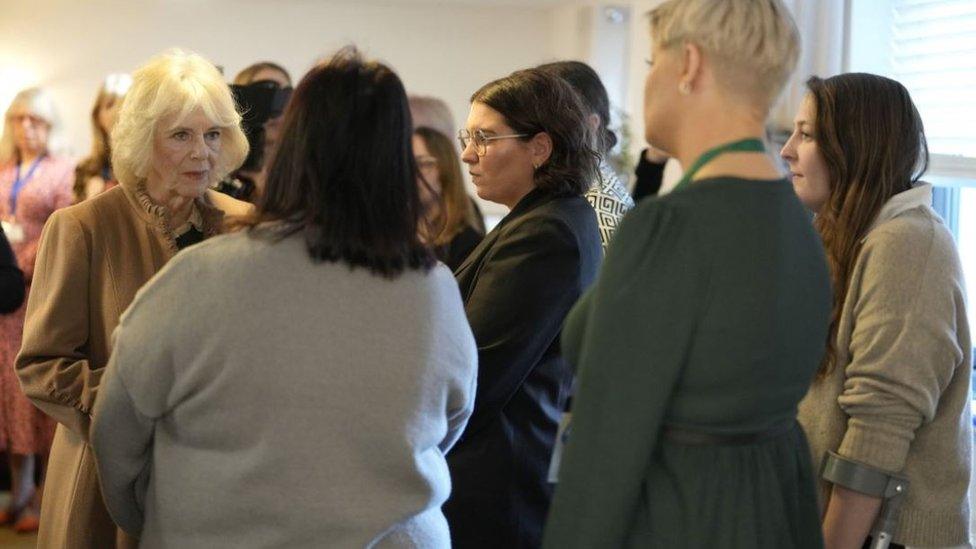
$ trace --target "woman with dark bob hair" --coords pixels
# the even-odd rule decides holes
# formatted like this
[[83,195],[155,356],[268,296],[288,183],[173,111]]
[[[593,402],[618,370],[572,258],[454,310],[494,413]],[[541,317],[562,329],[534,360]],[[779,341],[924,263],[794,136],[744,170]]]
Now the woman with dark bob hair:
[[560,352],[559,337],[564,317],[585,288],[593,281],[603,252],[594,212],[582,195],[591,186],[598,160],[586,122],[584,107],[570,85],[547,71],[529,68],[488,84],[473,94],[466,128],[459,132],[463,161],[467,164],[479,196],[512,209],[455,271],[478,348],[479,371],[474,413],[456,448],[447,456],[455,489],[445,509],[455,547],[538,547],[552,490],[547,474],[560,415],[570,390],[572,375]]
[[[196,547],[233,546],[317,547],[446,547],[451,542],[441,506],[451,490],[444,454],[459,437],[473,408],[477,351],[453,276],[418,238],[418,222],[422,215],[411,148],[411,124],[402,82],[390,69],[347,48],[313,68],[298,85],[284,116],[282,139],[268,173],[267,188],[248,230],[206,242],[178,256],[142,291],[119,324],[115,348],[96,406],[93,438],[107,505],[116,521],[148,546]],[[212,310],[218,310],[235,323],[214,322]]]
[[[932,208],[932,185],[919,181],[928,166],[928,153],[922,120],[903,84],[873,74],[846,74],[824,79],[814,77],[808,81],[809,94],[796,117],[794,133],[781,152],[789,164],[796,194],[816,215],[815,224],[825,246],[834,289],[827,353],[808,393],[799,406],[799,418],[809,438],[814,462],[820,464],[829,450],[885,474],[902,474],[910,483],[893,536],[894,544],[924,547],[968,547],[971,503],[969,499],[973,441],[970,395],[972,360],[963,271],[951,233]],[[861,547],[881,506],[881,500],[824,481],[820,485],[824,536],[827,547]]]

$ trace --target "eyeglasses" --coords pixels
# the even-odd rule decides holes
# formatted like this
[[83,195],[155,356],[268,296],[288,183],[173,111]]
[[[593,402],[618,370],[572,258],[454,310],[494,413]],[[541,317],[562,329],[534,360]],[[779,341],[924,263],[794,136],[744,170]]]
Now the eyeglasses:
[[460,129],[457,135],[462,151],[467,149],[468,145],[473,142],[475,151],[478,156],[484,156],[487,151],[487,146],[490,141],[502,139],[527,137],[529,134],[512,134],[492,136],[487,135],[483,130],[479,129],[472,133],[465,129]]
[[30,126],[37,127],[48,123],[42,118],[32,114],[16,114],[10,116],[10,121],[16,125],[23,125],[26,121]]
[[437,159],[431,156],[416,156],[415,161],[417,165],[419,170],[424,171],[428,171],[437,168],[438,164]]

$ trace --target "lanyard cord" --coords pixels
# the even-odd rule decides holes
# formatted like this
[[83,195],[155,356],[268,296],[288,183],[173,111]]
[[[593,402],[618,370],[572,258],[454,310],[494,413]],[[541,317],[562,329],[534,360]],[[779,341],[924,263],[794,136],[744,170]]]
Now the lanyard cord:
[[736,141],[717,146],[704,152],[692,165],[685,173],[673,190],[680,188],[689,183],[701,168],[717,157],[730,152],[765,152],[765,146],[763,142],[756,138],[748,138]]
[[16,168],[16,177],[11,191],[10,200],[10,215],[16,215],[16,208],[19,195],[23,188],[32,178],[37,168],[47,155],[41,155],[31,164],[26,175],[21,179],[21,166],[19,161]]

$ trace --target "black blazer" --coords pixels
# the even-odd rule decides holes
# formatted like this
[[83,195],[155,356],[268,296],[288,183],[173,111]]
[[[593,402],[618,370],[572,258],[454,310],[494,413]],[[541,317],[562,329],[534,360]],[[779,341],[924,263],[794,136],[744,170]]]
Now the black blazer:
[[587,286],[593,281],[603,255],[594,211],[583,197],[561,197],[536,189],[523,198],[495,229],[488,234],[455,272],[479,352],[478,386],[473,414],[463,435],[447,457],[453,484],[452,495],[444,507],[455,548],[539,547],[552,490],[547,473],[559,418],[571,388],[572,374],[559,349],[559,336],[565,316]]
[[16,259],[4,232],[0,229],[0,313],[11,313],[19,308],[25,297],[25,285],[23,275],[17,264]]

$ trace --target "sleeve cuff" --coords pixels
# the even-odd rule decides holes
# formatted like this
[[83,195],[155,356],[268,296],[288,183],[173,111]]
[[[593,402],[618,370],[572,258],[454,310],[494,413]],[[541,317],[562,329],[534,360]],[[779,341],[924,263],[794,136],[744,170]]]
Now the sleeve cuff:
[[858,420],[850,420],[844,437],[837,451],[840,455],[877,468],[894,473],[900,472],[905,466],[911,440],[904,435],[890,432],[883,426],[872,425],[868,427]]

